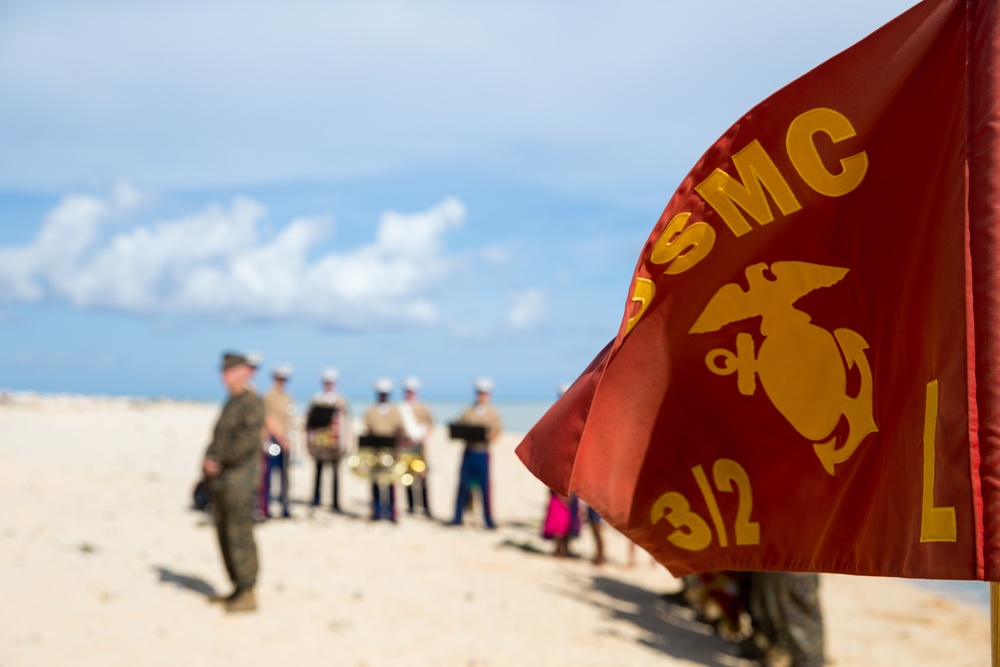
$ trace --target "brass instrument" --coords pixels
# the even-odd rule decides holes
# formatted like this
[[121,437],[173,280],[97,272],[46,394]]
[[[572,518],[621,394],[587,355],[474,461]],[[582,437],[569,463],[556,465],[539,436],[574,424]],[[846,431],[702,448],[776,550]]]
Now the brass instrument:
[[366,435],[360,437],[358,451],[347,458],[348,465],[356,474],[379,484],[394,484],[398,482],[409,487],[426,469],[426,463],[423,456],[422,447],[415,447],[403,449],[396,448],[396,438]]
[[401,483],[405,486],[409,486],[422,476],[426,469],[426,462],[424,458],[422,445],[401,451],[399,460],[407,466],[407,470],[402,475],[400,479]]

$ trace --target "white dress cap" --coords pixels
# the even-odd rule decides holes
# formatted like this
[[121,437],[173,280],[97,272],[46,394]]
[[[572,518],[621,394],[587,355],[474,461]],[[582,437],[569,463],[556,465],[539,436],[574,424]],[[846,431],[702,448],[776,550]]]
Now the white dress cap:
[[411,377],[406,377],[403,381],[403,385],[404,389],[411,391],[419,391],[421,384],[418,378],[410,376]]
[[494,385],[493,381],[488,378],[479,378],[475,381],[474,386],[477,392],[484,393],[490,393],[493,391]]
[[274,367],[272,372],[274,376],[280,378],[287,379],[291,377],[293,372],[291,365],[287,364],[279,364]]
[[339,371],[335,368],[327,368],[322,371],[320,376],[322,381],[327,382],[337,382],[339,378]]
[[262,360],[262,356],[259,352],[253,351],[245,353],[245,357],[249,366],[253,368],[258,368],[261,364]]
[[374,382],[374,388],[378,393],[383,394],[387,394],[391,393],[393,389],[393,385],[392,381],[386,378],[380,378]]

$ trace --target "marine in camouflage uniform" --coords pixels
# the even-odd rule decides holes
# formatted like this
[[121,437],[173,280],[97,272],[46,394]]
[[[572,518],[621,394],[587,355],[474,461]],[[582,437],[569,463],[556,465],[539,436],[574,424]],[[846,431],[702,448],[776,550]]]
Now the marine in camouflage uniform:
[[819,602],[819,576],[813,573],[746,572],[747,594],[747,605],[753,628],[752,644],[760,653],[749,657],[759,658],[766,667],[821,667],[825,664],[823,622]]
[[212,495],[219,542],[226,570],[236,589],[229,597],[217,599],[226,603],[226,611],[246,611],[257,608],[253,591],[258,573],[257,550],[252,531],[254,519],[253,511],[257,484],[261,437],[264,421],[264,408],[262,400],[246,383],[250,375],[246,360],[242,355],[227,353],[223,359],[222,375],[230,395],[216,424],[212,440],[206,451],[204,467]]

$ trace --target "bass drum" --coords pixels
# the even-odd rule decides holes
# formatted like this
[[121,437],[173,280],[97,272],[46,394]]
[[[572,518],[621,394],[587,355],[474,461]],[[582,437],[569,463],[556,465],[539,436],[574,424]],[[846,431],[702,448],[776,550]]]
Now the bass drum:
[[324,428],[308,431],[306,433],[306,442],[308,451],[314,460],[324,462],[331,462],[336,463],[340,461],[342,454],[339,438],[332,433],[330,429]]

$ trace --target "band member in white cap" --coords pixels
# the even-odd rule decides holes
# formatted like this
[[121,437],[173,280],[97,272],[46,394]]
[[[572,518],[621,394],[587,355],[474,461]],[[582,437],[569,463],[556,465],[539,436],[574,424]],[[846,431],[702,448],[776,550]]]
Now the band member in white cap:
[[[422,458],[426,466],[427,460],[426,440],[433,425],[433,417],[426,404],[418,400],[418,393],[420,389],[420,381],[414,377],[408,377],[403,380],[404,400],[398,406],[404,429],[404,447],[416,450]],[[431,517],[428,499],[427,480],[428,468],[425,467],[422,473],[415,475],[413,483],[406,487],[409,514],[414,512],[417,498],[425,515]]]
[[284,518],[290,518],[289,493],[289,476],[291,436],[294,425],[295,408],[293,399],[286,390],[287,384],[292,375],[292,367],[287,364],[279,364],[272,369],[273,385],[264,397],[265,414],[265,431],[262,476],[258,510],[262,518],[268,518],[270,514],[270,496],[272,473],[278,470],[280,487],[279,498]]
[[339,379],[339,371],[335,368],[326,368],[321,373],[322,390],[313,397],[306,419],[307,431],[326,431],[324,443],[329,442],[333,451],[329,452],[316,448],[320,456],[315,456],[315,480],[312,507],[320,506],[322,469],[328,463],[332,473],[332,493],[331,508],[336,512],[340,512],[339,499],[339,461],[348,443],[349,431],[349,405],[347,399],[336,392],[336,384]]
[[[388,400],[393,388],[393,382],[385,378],[380,378],[375,383],[376,402],[366,413],[364,417],[365,426],[368,434],[382,437],[401,438],[403,431],[403,423],[398,409]],[[372,520],[379,520],[385,518],[396,522],[395,503],[395,484],[387,484],[388,489],[381,489],[381,483],[373,481],[372,486]],[[382,498],[383,490],[387,491],[388,498]]]
[[485,526],[492,530],[495,526],[491,514],[490,504],[489,463],[489,445],[495,441],[502,431],[502,422],[499,414],[490,403],[494,385],[487,377],[475,380],[475,403],[463,411],[456,423],[484,427],[486,434],[485,441],[474,442],[468,440],[463,455],[454,516],[451,525],[461,525],[464,509],[471,498],[473,484],[478,485],[481,490]]
[[264,357],[258,352],[254,351],[250,351],[245,354],[245,357],[250,368],[252,373],[250,382],[248,383],[248,387],[256,391],[254,383],[255,376],[260,367]]

